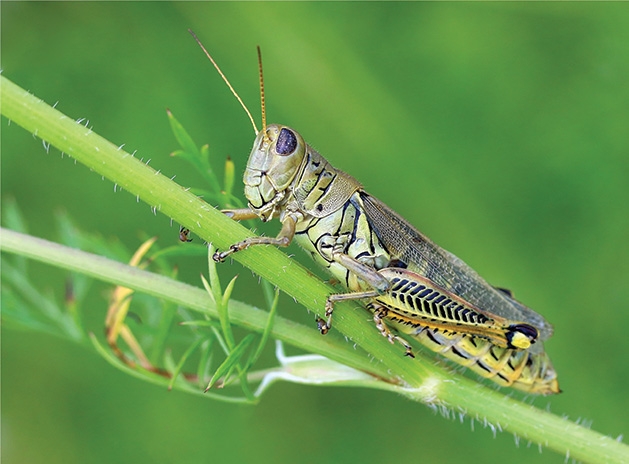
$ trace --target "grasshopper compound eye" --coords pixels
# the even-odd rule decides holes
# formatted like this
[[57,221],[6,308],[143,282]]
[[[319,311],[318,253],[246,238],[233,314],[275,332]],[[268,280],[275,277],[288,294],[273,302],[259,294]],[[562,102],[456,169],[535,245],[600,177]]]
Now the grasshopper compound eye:
[[278,155],[287,156],[293,153],[297,146],[297,139],[293,131],[286,128],[282,128],[278,137],[276,145],[276,152]]

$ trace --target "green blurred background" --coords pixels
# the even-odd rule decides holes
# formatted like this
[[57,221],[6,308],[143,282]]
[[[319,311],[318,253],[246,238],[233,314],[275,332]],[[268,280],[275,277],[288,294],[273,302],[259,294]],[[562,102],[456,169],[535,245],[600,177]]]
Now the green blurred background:
[[[555,335],[546,346],[558,371],[563,395],[534,399],[534,405],[592,424],[593,429],[614,437],[628,433],[629,317],[629,4],[241,3],[2,3],[2,66],[4,75],[73,118],[87,118],[97,133],[150,161],[152,166],[186,186],[198,184],[199,178],[184,164],[168,156],[177,147],[164,111],[169,107],[199,143],[208,143],[219,161],[229,154],[242,172],[254,135],[244,114],[186,30],[190,27],[199,35],[258,119],[256,44],[263,50],[269,121],[291,125],[336,166],[348,172],[442,246],[458,255],[494,284],[506,287],[555,325]],[[379,391],[282,385],[274,386],[258,406],[236,406],[159,388],[118,372],[92,351],[50,336],[4,329],[2,333],[2,457],[4,463],[145,462],[390,462],[563,462],[563,457],[522,442],[517,449],[510,433],[493,434],[479,424],[445,419],[425,407]],[[53,149],[47,155],[40,140],[2,118],[2,197],[16,199],[34,235],[57,241],[53,217],[63,209],[85,229],[136,249],[141,234],[158,235],[165,244],[177,241],[177,227],[125,192],[114,194],[113,185]],[[242,274],[235,298],[260,304],[260,289],[251,275],[235,263],[220,270],[226,275]],[[108,287],[99,283],[92,288],[89,329],[101,335]],[[46,266],[36,266],[38,283],[62,296],[64,274]],[[280,314],[311,323],[312,316],[284,296]],[[181,261],[182,279],[197,283],[204,259]],[[261,229],[272,234],[276,225]]]

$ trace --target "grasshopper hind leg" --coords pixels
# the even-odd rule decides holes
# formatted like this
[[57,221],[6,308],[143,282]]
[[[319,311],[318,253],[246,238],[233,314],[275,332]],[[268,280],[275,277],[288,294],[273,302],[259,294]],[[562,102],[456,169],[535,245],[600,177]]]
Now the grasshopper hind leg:
[[383,336],[387,338],[390,343],[394,344],[396,341],[402,345],[405,349],[405,356],[413,358],[415,357],[412,351],[412,348],[408,342],[403,338],[394,334],[384,321],[386,319],[388,312],[387,308],[379,305],[372,305],[369,306],[373,313],[373,319],[377,328]]
[[355,292],[339,294],[332,294],[327,298],[325,308],[325,319],[318,317],[316,319],[319,331],[324,335],[328,332],[331,327],[332,316],[334,311],[334,304],[339,301],[360,300],[372,298],[377,296],[381,293],[378,291],[367,291],[363,292]]
[[[379,332],[392,344],[396,342],[400,343],[405,349],[405,355],[414,359],[412,348],[408,342],[403,338],[393,333],[384,322],[388,315],[388,309],[384,306],[375,303],[371,303],[367,306],[373,313],[373,320]],[[333,302],[352,299],[366,298],[375,296],[373,292],[361,292],[363,293],[341,294],[330,295],[326,303],[326,311],[325,313],[326,319],[317,316],[316,320],[319,331],[325,336],[331,327],[333,311]]]
[[316,317],[316,321],[318,329],[323,336],[328,333],[331,327],[333,311],[333,303],[331,303],[330,298],[326,301],[325,312],[325,319],[321,317]]

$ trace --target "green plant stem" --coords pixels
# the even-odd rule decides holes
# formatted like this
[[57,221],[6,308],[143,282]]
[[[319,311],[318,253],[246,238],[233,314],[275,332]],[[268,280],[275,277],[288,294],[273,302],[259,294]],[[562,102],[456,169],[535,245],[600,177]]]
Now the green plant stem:
[[[206,290],[97,255],[3,228],[0,228],[0,249],[4,252],[15,253],[56,267],[83,274],[116,285],[123,286],[167,300],[218,320],[218,312],[215,304],[208,295]],[[346,343],[337,337],[322,337],[314,327],[307,327],[276,315],[276,319],[271,333],[273,337],[305,350],[318,353],[342,363],[393,381],[393,377],[386,372],[384,365],[370,362],[361,351],[347,350]],[[231,321],[237,325],[261,333],[267,325],[268,312],[234,300],[229,301],[229,310]],[[346,355],[339,356],[340,352]]]
[[[388,379],[400,379],[407,387],[404,394],[413,399],[466,414],[518,435],[521,439],[539,443],[577,460],[596,463],[629,462],[629,447],[574,423],[510,398],[469,379],[451,374],[425,360],[411,361],[403,356],[401,347],[388,344],[365,319],[364,312],[353,310],[352,304],[340,304],[336,309],[334,327],[366,351],[377,361],[370,365],[370,372],[380,371],[382,362]],[[251,235],[249,231],[220,213],[176,184],[124,151],[17,86],[4,77],[0,76],[3,115],[143,200],[161,212],[190,228],[194,233],[222,249]],[[233,256],[238,261],[278,287],[315,313],[322,314],[326,297],[334,289],[315,278],[305,269],[273,247],[255,247]],[[12,251],[22,253],[24,239],[13,245]],[[347,353],[355,349],[349,344],[335,349]],[[354,366],[348,354],[344,363]],[[320,347],[316,346],[311,350],[322,354]],[[4,250],[7,232],[1,241]],[[344,358],[335,352],[334,359]],[[233,318],[232,323],[244,323]],[[126,280],[124,286],[133,286]],[[179,293],[181,299],[187,290]]]

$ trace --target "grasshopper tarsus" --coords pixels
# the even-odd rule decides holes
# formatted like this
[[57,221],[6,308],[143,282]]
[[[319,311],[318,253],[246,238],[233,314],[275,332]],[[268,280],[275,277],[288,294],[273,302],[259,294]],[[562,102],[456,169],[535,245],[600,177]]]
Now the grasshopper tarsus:
[[224,262],[227,255],[226,256],[226,252],[221,252],[217,251],[213,254],[212,258],[215,262],[220,263]]
[[193,238],[189,238],[190,230],[184,226],[180,226],[179,236],[179,240],[182,242],[191,242]]
[[317,317],[317,322],[318,328],[322,335],[327,334],[331,327],[332,322],[333,308],[333,303],[329,297],[326,301],[325,309],[325,313],[326,319],[320,318],[322,317]]
[[317,317],[316,320],[318,329],[322,335],[326,335],[330,329],[329,320],[327,321],[321,317]]
[[378,307],[375,305],[371,305],[374,312],[373,316],[373,320],[377,328],[383,337],[384,336],[393,345],[396,341],[399,343],[405,348],[405,355],[411,358],[415,358],[410,345],[405,339],[393,333],[385,323],[384,321],[389,312],[387,308],[383,307]]
[[215,262],[220,263],[224,262],[227,257],[234,253],[242,250],[248,247],[248,244],[245,242],[240,242],[230,246],[228,250],[221,252],[217,250],[212,257]]

